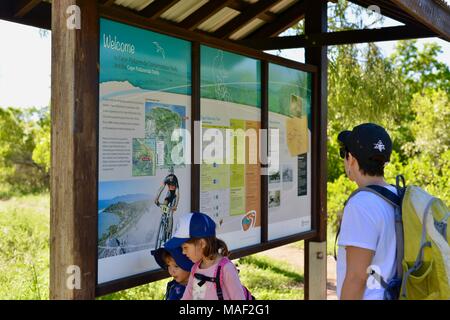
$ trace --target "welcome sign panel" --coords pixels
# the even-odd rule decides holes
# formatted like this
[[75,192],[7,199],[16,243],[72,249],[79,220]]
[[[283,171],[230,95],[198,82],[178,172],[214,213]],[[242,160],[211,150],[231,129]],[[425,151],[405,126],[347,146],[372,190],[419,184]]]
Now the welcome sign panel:
[[[171,204],[177,203],[172,225],[176,224],[178,213],[190,211],[191,168],[183,161],[188,142],[182,130],[190,130],[191,104],[191,46],[190,42],[108,20],[100,19],[100,73],[99,96],[99,173],[98,196],[98,280],[99,284],[159,268],[150,252],[156,247],[163,211],[156,203],[157,197],[162,204],[169,198]],[[178,181],[177,191],[171,193],[163,183],[165,178],[173,173]],[[166,197],[173,193],[178,198]]]

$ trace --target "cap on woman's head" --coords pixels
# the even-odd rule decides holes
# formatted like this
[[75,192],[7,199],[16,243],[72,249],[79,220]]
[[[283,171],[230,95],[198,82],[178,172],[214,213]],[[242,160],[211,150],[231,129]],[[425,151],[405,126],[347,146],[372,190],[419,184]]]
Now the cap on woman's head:
[[154,256],[155,260],[161,268],[166,269],[167,269],[167,264],[164,260],[163,254],[166,252],[167,253],[172,257],[177,265],[184,270],[188,272],[190,272],[193,265],[193,262],[186,256],[182,253],[182,251],[181,247],[177,247],[177,248],[170,249],[166,248],[159,248],[150,252]]
[[389,162],[392,150],[392,142],[390,137],[384,128],[376,124],[370,123],[365,123],[354,127],[352,131],[345,130],[339,133],[338,137],[338,141],[347,148],[348,151],[360,162],[369,163],[374,159],[379,159],[385,162]]
[[215,231],[216,225],[214,221],[207,215],[203,213],[197,212],[191,212],[180,216],[173,236],[169,241],[165,243],[164,248],[174,248],[179,247],[188,240],[192,238],[203,238],[212,237],[216,235]]

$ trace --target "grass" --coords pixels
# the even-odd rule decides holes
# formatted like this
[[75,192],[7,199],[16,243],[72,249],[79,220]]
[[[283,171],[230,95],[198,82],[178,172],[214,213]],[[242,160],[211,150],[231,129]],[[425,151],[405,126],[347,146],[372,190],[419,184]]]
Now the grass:
[[49,194],[36,196],[14,197],[6,201],[0,201],[0,299],[48,299],[49,263]]
[[304,276],[291,266],[285,263],[266,257],[252,255],[239,259],[238,266],[240,270],[240,277],[241,281],[257,299],[264,300],[299,300],[304,298]]
[[[0,201],[0,299],[9,300],[40,300],[49,298],[49,194],[15,197]],[[241,281],[258,300],[303,299],[303,274],[288,264],[265,257],[253,255],[233,261],[238,265]],[[103,300],[132,300],[163,299],[168,278],[145,285],[121,291],[97,298]]]

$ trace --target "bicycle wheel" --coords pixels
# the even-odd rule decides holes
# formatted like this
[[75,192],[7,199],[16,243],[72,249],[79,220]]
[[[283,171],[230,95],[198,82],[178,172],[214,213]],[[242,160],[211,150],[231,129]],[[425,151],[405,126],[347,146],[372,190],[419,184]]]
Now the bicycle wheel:
[[168,238],[166,239],[170,239],[172,237],[173,223],[173,212],[171,209],[170,212],[168,214],[167,220],[167,224]]
[[161,217],[160,223],[156,239],[155,248],[156,249],[160,248],[165,242],[165,238],[166,234],[165,229],[166,231],[166,218],[164,214]]

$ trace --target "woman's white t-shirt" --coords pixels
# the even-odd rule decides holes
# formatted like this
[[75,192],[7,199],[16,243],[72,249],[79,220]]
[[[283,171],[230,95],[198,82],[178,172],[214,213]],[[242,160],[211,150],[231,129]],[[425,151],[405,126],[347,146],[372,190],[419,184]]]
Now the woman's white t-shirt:
[[[337,295],[339,299],[346,274],[346,253],[345,246],[352,246],[371,250],[375,252],[372,262],[372,269],[380,273],[384,280],[387,282],[395,275],[396,240],[395,229],[395,215],[393,206],[377,195],[362,190],[349,200],[344,210],[338,241],[337,276]],[[383,300],[384,290],[374,277],[369,277],[363,297],[364,300]],[[395,188],[391,186],[385,187],[393,192],[397,193]]]

